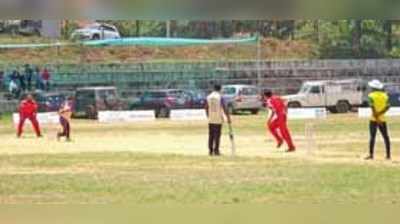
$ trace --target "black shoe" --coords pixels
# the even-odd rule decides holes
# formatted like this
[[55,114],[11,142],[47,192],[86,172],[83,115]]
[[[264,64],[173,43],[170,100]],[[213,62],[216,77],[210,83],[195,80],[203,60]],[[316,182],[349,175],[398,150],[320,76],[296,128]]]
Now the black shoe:
[[391,160],[391,159],[390,155],[389,157],[386,157],[386,160]]
[[370,155],[371,156],[366,157],[365,160],[374,160],[374,157]]
[[281,148],[282,144],[283,146],[283,141],[277,144],[277,149]]

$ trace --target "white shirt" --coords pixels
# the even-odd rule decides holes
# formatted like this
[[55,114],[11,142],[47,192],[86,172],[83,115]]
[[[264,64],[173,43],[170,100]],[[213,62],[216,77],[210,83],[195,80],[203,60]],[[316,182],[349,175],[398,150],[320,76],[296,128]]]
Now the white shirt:
[[17,84],[13,81],[12,80],[9,84],[9,92],[12,93],[13,91],[18,89],[18,88]]
[[222,124],[224,121],[224,111],[223,107],[224,107],[223,103],[223,99],[220,93],[215,91],[214,91],[207,97],[208,109],[208,115],[209,123],[212,124]]

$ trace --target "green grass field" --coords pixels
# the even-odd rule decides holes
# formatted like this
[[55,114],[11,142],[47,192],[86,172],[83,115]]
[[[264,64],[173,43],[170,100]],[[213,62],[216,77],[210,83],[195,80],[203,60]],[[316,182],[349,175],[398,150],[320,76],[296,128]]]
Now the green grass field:
[[54,137],[55,127],[45,127],[47,136],[41,139],[35,139],[29,127],[23,139],[17,139],[9,117],[4,117],[0,122],[0,203],[118,203],[122,202],[144,204],[219,204],[242,203],[299,202],[350,202],[355,203],[372,202],[395,203],[400,202],[400,153],[397,149],[400,145],[400,119],[390,119],[390,128],[393,144],[393,161],[385,161],[382,140],[378,139],[376,161],[364,161],[363,157],[367,154],[367,120],[357,118],[356,113],[347,115],[331,115],[328,119],[314,122],[315,143],[305,136],[305,124],[312,121],[290,121],[293,135],[299,151],[293,154],[285,154],[283,149],[275,149],[275,144],[264,128],[265,116],[251,116],[247,115],[234,117],[238,156],[234,158],[230,157],[229,141],[225,131],[222,145],[224,156],[219,158],[208,158],[206,145],[207,135],[206,124],[201,122],[174,122],[162,120],[151,123],[121,124],[112,125],[80,120],[73,122],[73,143],[57,142]]

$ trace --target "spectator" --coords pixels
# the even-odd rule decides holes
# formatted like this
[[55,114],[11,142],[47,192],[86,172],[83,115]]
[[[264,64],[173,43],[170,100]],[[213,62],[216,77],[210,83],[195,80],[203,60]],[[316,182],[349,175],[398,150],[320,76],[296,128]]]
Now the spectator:
[[15,70],[13,70],[11,74],[9,76],[9,80],[11,80],[17,82],[17,71]]
[[16,71],[15,69],[15,74],[19,82],[19,85],[22,91],[25,91],[26,89],[25,76],[20,73],[18,68]]
[[50,81],[51,77],[50,73],[47,68],[44,68],[43,73],[42,71],[42,75],[41,77],[43,82],[44,88],[45,91],[49,91],[50,89]]
[[18,97],[19,99],[20,92],[19,87],[15,81],[13,80],[11,80],[9,84],[9,92],[13,97],[17,99]]
[[4,84],[4,72],[2,71],[0,71],[0,88],[5,86],[3,86]]
[[33,69],[29,66],[31,65],[27,64],[25,66],[25,78],[27,82],[27,88],[29,91],[32,90],[32,85]]
[[43,81],[41,77],[40,68],[37,66],[36,65],[35,72],[35,86],[36,90],[43,90]]

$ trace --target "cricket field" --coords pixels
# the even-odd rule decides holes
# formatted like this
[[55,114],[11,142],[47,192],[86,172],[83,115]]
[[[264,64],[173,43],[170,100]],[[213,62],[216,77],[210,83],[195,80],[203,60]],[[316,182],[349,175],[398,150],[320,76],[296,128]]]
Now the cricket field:
[[294,140],[298,149],[297,153],[287,154],[283,149],[276,149],[272,139],[265,129],[265,114],[255,116],[249,115],[235,116],[233,120],[237,150],[237,157],[231,157],[229,137],[225,126],[222,147],[223,156],[218,158],[207,157],[207,124],[203,122],[175,122],[167,120],[130,124],[99,124],[94,121],[74,120],[72,124],[73,134],[71,143],[57,142],[55,138],[56,127],[45,127],[45,138],[36,139],[29,127],[29,122],[23,139],[16,139],[10,116],[4,116],[0,122],[0,203],[6,204],[41,203],[73,204],[80,203],[119,203],[154,204],[214,204],[296,202],[345,202],[358,203],[369,202],[400,203],[400,118],[389,118],[389,125],[393,148],[393,161],[385,161],[382,140],[378,137],[376,161],[364,161],[368,148],[368,119],[358,119],[357,114],[337,115],[329,115],[328,119],[315,121],[299,120],[289,122]]

